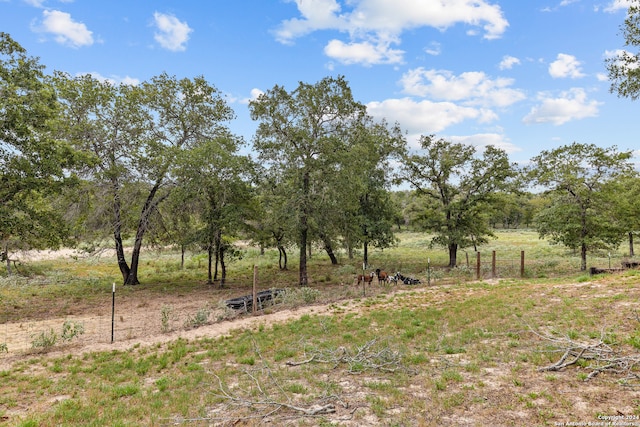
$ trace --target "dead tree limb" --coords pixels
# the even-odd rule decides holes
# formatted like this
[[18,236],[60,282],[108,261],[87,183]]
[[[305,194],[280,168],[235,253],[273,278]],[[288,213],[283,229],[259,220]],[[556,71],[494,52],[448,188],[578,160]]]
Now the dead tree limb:
[[627,375],[622,381],[640,381],[640,375],[636,372],[640,366],[640,354],[626,354],[613,348],[605,342],[605,332],[602,330],[600,339],[589,342],[580,342],[568,337],[559,337],[545,333],[541,333],[531,329],[534,334],[544,340],[552,343],[558,349],[554,352],[561,352],[562,356],[554,363],[545,367],[538,368],[539,372],[550,371],[560,371],[570,366],[578,364],[585,364],[584,368],[592,371],[585,377],[585,381],[589,380],[604,372]]
[[290,361],[285,364],[289,366],[298,366],[314,362],[332,364],[336,367],[342,364],[348,365],[347,373],[358,373],[369,370],[374,370],[386,372],[394,372],[404,369],[402,362],[402,356],[400,352],[392,350],[388,347],[379,348],[376,338],[360,346],[356,346],[355,351],[351,351],[345,347],[339,347],[333,350],[313,350],[310,357],[301,361]]

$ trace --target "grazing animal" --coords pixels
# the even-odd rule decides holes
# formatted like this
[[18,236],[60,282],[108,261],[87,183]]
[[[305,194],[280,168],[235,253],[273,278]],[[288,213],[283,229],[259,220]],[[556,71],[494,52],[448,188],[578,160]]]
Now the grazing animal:
[[378,283],[387,282],[389,278],[389,276],[387,272],[383,271],[380,269],[376,269],[375,271],[378,279]]
[[362,281],[364,284],[368,283],[372,283],[373,277],[374,277],[374,273],[372,272],[367,275],[359,274],[357,277],[357,285],[359,285]]
[[409,277],[403,275],[398,272],[397,274],[396,272],[396,278],[401,281],[406,285],[414,285],[419,284],[421,283],[419,279],[417,279]]

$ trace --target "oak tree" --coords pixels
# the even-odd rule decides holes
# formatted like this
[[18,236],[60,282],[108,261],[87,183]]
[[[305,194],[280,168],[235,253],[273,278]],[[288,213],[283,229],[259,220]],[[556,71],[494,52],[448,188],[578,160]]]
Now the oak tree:
[[401,166],[401,178],[409,183],[417,192],[425,197],[426,202],[423,208],[423,225],[434,234],[432,244],[447,247],[449,254],[449,267],[456,267],[458,249],[485,243],[493,234],[489,226],[490,205],[494,203],[497,192],[507,187],[509,180],[516,175],[515,169],[509,162],[506,152],[492,146],[487,146],[481,156],[476,156],[476,147],[434,138],[434,136],[422,136],[420,142],[424,153],[416,154],[407,154]]
[[552,242],[580,251],[581,264],[580,269],[587,270],[587,251],[603,248],[610,248],[618,245],[625,231],[619,222],[614,220],[614,195],[611,191],[610,183],[632,172],[632,166],[630,162],[631,152],[619,152],[616,147],[604,148],[591,144],[574,143],[553,149],[543,151],[532,159],[528,172],[532,184],[544,188],[551,202],[536,215],[536,227],[541,237],[549,237]]
[[278,84],[248,104],[252,119],[259,122],[254,141],[254,146],[261,161],[281,176],[281,181],[286,182],[291,190],[289,197],[293,202],[295,217],[294,221],[299,252],[299,286],[308,286],[307,259],[307,248],[312,235],[313,220],[323,182],[339,164],[342,155],[346,152],[349,132],[366,116],[365,106],[354,100],[349,86],[344,77],[327,77],[315,84],[299,83],[298,87],[290,92]]

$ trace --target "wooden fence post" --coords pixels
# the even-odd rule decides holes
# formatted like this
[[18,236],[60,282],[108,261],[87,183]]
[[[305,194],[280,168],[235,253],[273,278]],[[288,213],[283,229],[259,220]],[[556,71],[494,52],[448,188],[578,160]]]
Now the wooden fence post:
[[523,249],[521,252],[520,272],[520,277],[523,278],[524,278],[525,272],[525,252]]

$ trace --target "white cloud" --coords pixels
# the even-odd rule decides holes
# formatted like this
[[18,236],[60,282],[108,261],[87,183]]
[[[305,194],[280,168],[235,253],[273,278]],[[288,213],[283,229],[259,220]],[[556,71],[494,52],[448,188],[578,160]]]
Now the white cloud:
[[505,55],[499,65],[499,69],[502,70],[514,68],[512,67],[521,63],[519,59],[515,57],[507,55]]
[[484,148],[490,145],[503,150],[509,154],[521,151],[522,149],[509,141],[504,135],[495,133],[483,133],[481,134],[477,134],[465,136],[448,136],[446,139],[456,143],[461,143],[485,149]]
[[632,0],[613,0],[604,8],[604,12],[613,13],[614,13],[620,10],[627,10],[631,5],[632,4]]
[[163,48],[173,51],[182,51],[186,50],[186,44],[189,39],[189,34],[193,31],[186,22],[182,22],[172,15],[155,12],[154,15],[154,23],[158,31],[155,33],[154,38]]
[[410,134],[431,134],[440,132],[450,126],[471,118],[483,122],[488,122],[496,119],[495,114],[488,110],[460,106],[450,102],[435,102],[424,100],[417,102],[409,98],[390,99],[380,102],[371,102],[367,104],[367,112],[376,119],[385,119],[389,122],[398,122]]
[[333,39],[329,42],[324,50],[325,54],[329,57],[346,64],[360,63],[366,66],[377,64],[397,63],[402,61],[403,51],[390,48],[389,43],[381,43],[373,44],[367,41],[359,43],[343,43],[342,41]]
[[35,7],[40,8],[44,7],[44,4],[46,0],[23,0],[23,2],[31,6]]
[[[432,27],[444,30],[459,23],[482,28],[486,39],[500,38],[509,25],[498,5],[489,4],[484,0],[458,0],[445,2],[440,0],[396,0],[392,2],[376,0],[346,0],[342,3],[335,0],[288,0],[295,1],[301,17],[282,21],[275,34],[277,40],[285,44],[291,43],[297,38],[318,30],[335,30],[349,34],[349,42],[333,40],[332,45],[325,48],[325,52],[334,52],[338,48],[341,62],[371,64],[362,60],[362,49],[376,47],[372,53],[381,55],[387,61],[401,62],[402,51],[388,50],[389,40],[398,40],[403,31],[421,27]],[[353,58],[347,59],[349,53],[354,54]],[[386,45],[387,49],[379,49]]]
[[251,101],[257,100],[258,97],[264,93],[263,91],[257,88],[253,88],[250,92],[250,96],[246,98],[242,98],[239,102],[241,104],[247,104]]
[[605,51],[604,58],[605,56],[605,60],[615,60],[615,66],[620,67],[621,71],[627,72],[629,71],[638,69],[640,66],[640,58],[631,52],[621,49],[610,51]]
[[571,55],[560,53],[557,57],[556,61],[552,62],[549,67],[549,74],[554,78],[564,78],[568,77],[573,78],[579,78],[584,76],[580,68],[581,63],[575,58],[577,57]]
[[125,84],[125,85],[136,86],[140,83],[140,80],[132,77],[128,76],[123,77],[117,76],[106,77],[101,74],[97,72],[90,72],[88,73],[79,73],[78,76],[85,74],[89,74],[94,78],[99,81],[109,83],[112,85]]
[[43,19],[41,25],[34,27],[34,31],[50,33],[54,35],[54,39],[59,43],[65,45],[75,48],[92,45],[94,41],[92,34],[83,23],[76,22],[72,19],[70,14],[55,10],[43,10]]
[[428,54],[435,56],[437,56],[441,54],[441,44],[437,42],[431,42],[429,46],[423,50]]
[[318,0],[312,1],[300,0],[288,0],[291,2],[295,1],[298,9],[303,19],[293,18],[282,22],[279,29],[276,32],[276,39],[282,43],[287,44],[292,43],[293,39],[307,34],[317,30],[330,29],[346,30],[345,23],[336,14],[340,12],[340,5],[334,0]]
[[544,93],[539,95],[540,104],[532,108],[530,112],[522,121],[526,124],[531,124],[550,123],[556,125],[561,125],[570,121],[582,119],[590,117],[596,117],[599,112],[599,107],[602,103],[593,100],[589,100],[584,89],[578,88],[573,88],[568,91],[564,92],[557,98],[550,97]]
[[404,74],[400,82],[403,87],[403,93],[416,96],[427,97],[440,100],[451,101],[461,101],[468,105],[472,105],[488,107],[505,107],[524,99],[525,95],[522,91],[510,88],[513,83],[513,79],[503,78],[491,79],[482,72],[466,72],[456,76],[449,71],[439,70],[429,70],[419,67]]

